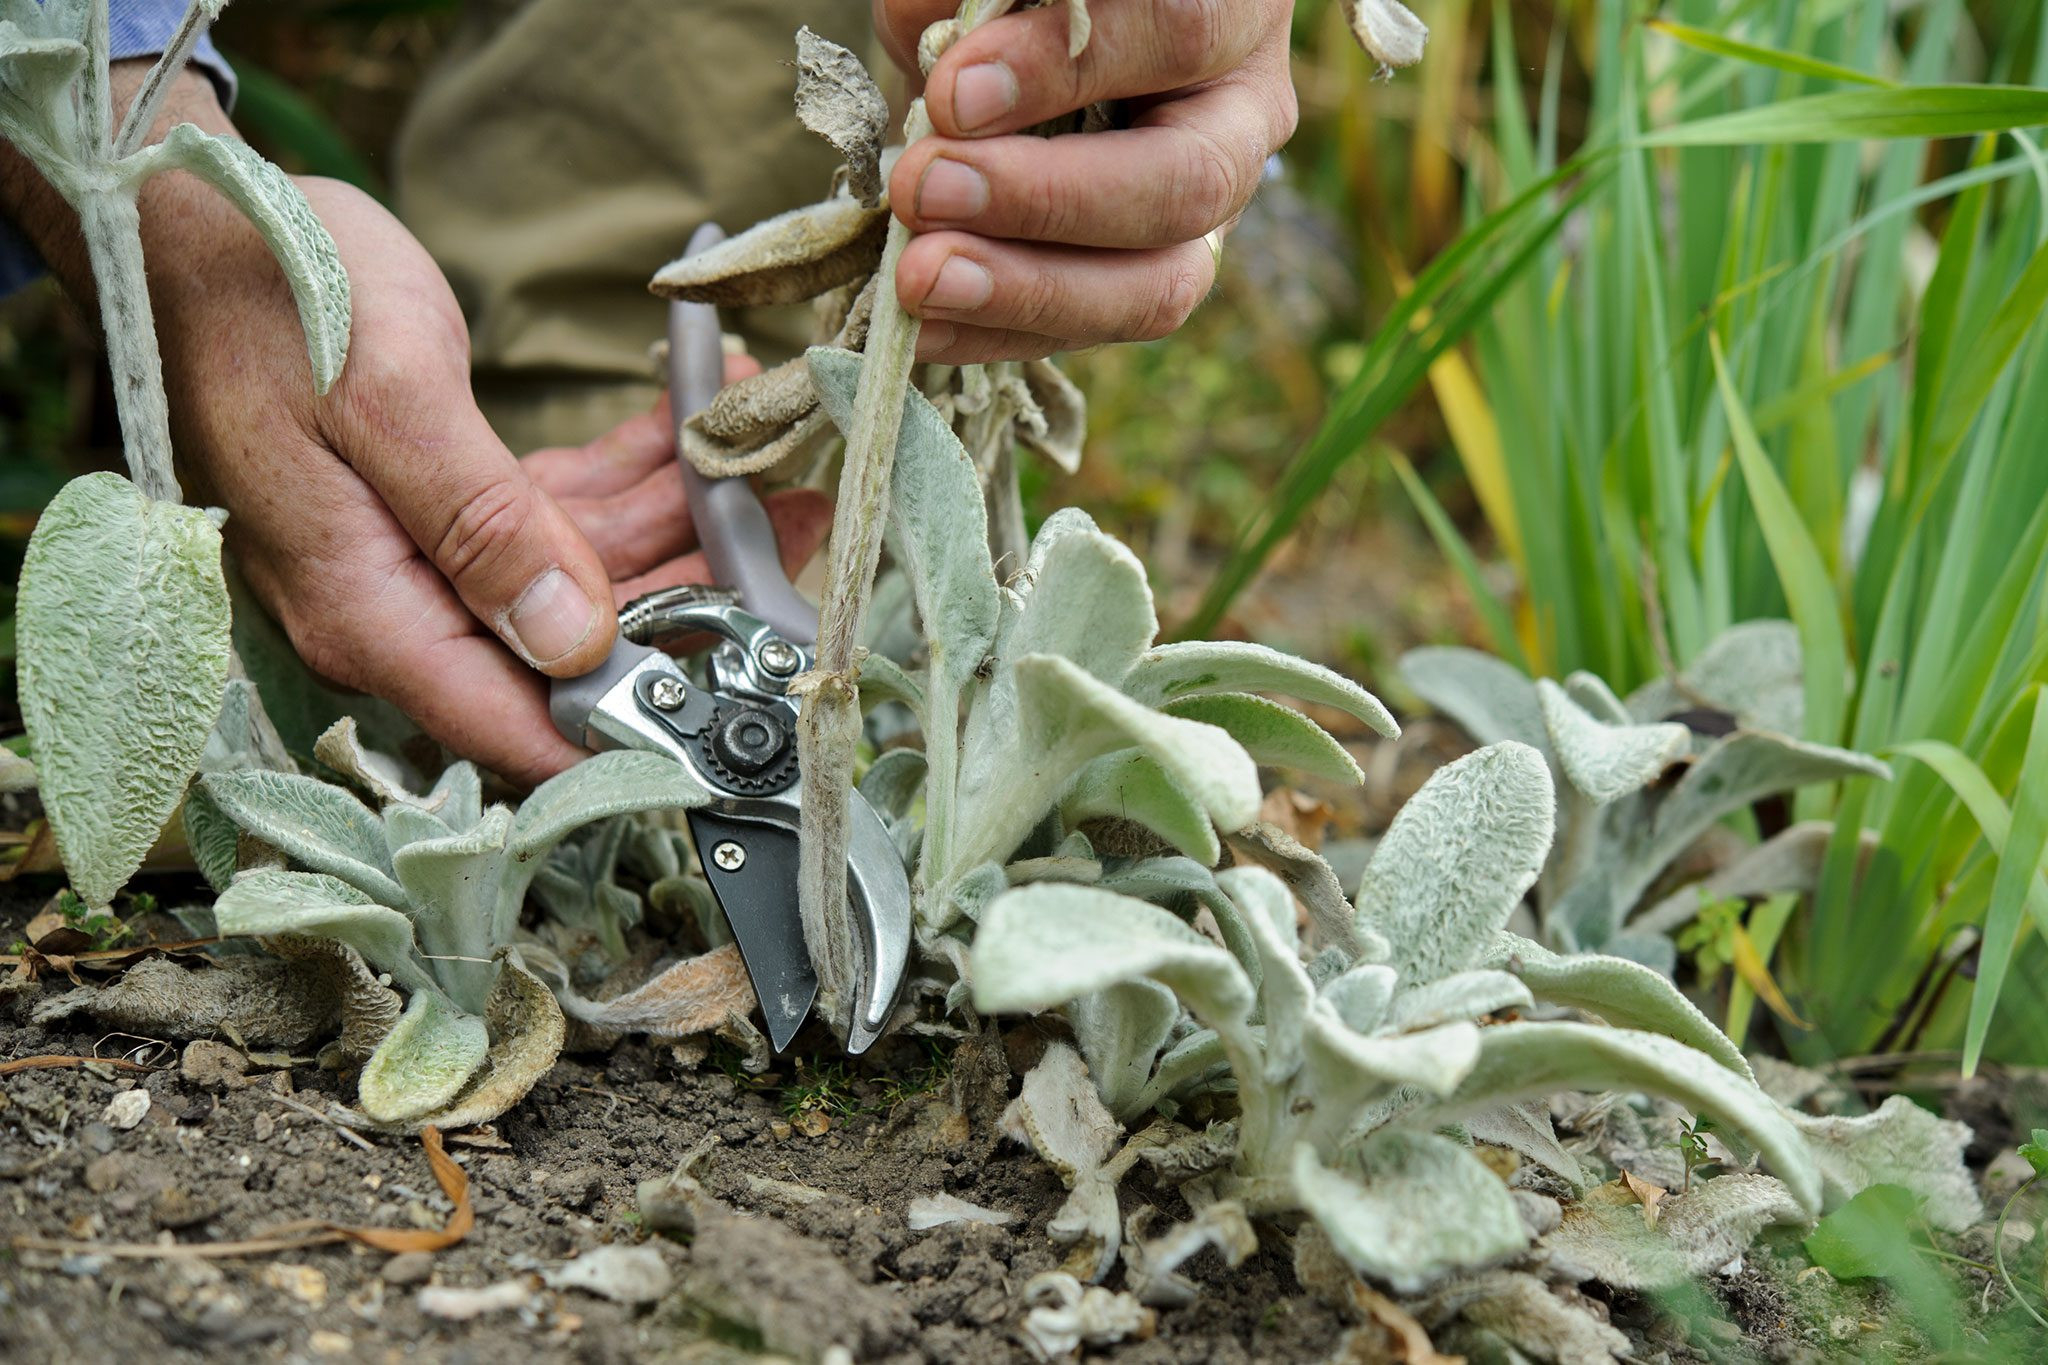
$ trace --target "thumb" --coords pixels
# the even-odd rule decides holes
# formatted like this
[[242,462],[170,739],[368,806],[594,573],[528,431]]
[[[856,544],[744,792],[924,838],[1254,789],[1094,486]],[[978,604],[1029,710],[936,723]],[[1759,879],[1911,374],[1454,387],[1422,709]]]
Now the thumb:
[[414,401],[405,405],[420,419],[342,452],[384,500],[412,539],[477,618],[529,664],[552,676],[567,677],[587,672],[603,661],[617,632],[609,578],[599,556],[562,508],[532,480],[487,424],[465,388],[446,403]]

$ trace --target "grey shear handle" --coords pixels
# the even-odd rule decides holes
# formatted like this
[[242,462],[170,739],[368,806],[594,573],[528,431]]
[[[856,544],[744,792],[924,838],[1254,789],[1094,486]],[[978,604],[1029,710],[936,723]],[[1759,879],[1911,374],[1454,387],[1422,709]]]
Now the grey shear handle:
[[[794,643],[814,644],[818,625],[816,609],[796,592],[782,568],[772,525],[751,484],[744,477],[708,478],[682,456],[678,434],[678,457],[697,535],[716,583],[735,589],[749,610]],[[670,392],[673,414],[678,425],[707,408],[723,384],[724,356],[717,310],[711,304],[671,303],[668,322]],[[687,250],[694,255],[720,243],[726,236],[716,224],[705,224],[692,235]]]

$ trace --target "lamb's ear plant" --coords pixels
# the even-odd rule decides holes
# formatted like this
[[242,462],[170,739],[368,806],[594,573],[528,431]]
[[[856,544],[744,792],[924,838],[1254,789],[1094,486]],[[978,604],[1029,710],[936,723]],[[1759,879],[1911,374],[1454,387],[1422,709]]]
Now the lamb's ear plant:
[[358,1087],[362,1111],[380,1124],[483,1122],[516,1102],[553,1061],[562,1041],[563,1019],[551,993],[518,962],[516,941],[525,893],[558,843],[582,826],[627,812],[696,806],[709,798],[674,760],[641,751],[614,751],[587,760],[536,789],[516,810],[482,804],[478,771],[466,762],[452,767],[425,798],[396,792],[378,813],[338,786],[295,774],[262,771],[214,772],[201,781],[208,798],[248,837],[288,859],[294,869],[258,868],[239,874],[215,904],[222,934],[326,938],[349,945],[408,995],[407,1009],[364,1066]]
[[[789,468],[816,448],[827,414],[846,440],[814,668],[794,688],[803,698],[798,744],[807,781],[801,835],[800,903],[805,935],[819,976],[822,1013],[831,1019],[851,978],[852,943],[845,902],[847,811],[861,729],[859,647],[884,543],[904,497],[921,498],[943,525],[978,508],[978,535],[998,558],[1022,557],[1024,532],[1013,455],[1020,440],[1066,465],[1078,456],[1080,396],[1048,366],[933,367],[922,395],[912,381],[917,325],[896,299],[895,271],[910,232],[887,212],[880,169],[887,106],[853,56],[806,32],[799,37],[798,116],[847,156],[847,170],[829,201],[759,225],[719,248],[674,262],[654,277],[656,293],[708,303],[787,302],[824,295],[842,355],[830,377],[821,371],[821,351],[734,388],[683,433],[683,452],[707,471],[727,474]],[[954,748],[964,690],[996,639],[995,587],[978,576],[941,582],[926,574],[918,611],[951,637],[935,643],[923,713],[930,765],[920,915],[927,926],[950,919],[944,888],[977,857],[1006,856],[1009,831],[993,821],[987,848],[961,842],[950,797],[962,787]],[[1093,757],[1140,743],[1128,731],[1142,709],[1130,707],[1093,669],[1025,662],[991,692],[1000,717],[1033,725],[1038,738]],[[1181,792],[1150,770],[1097,782],[1096,798],[1147,787],[1165,803],[1202,805],[1232,788],[1234,804],[1206,813],[1249,824],[1240,797],[1257,790],[1243,764],[1227,764]],[[1361,42],[1386,67],[1419,59],[1426,30],[1395,0],[1347,0],[1346,11]],[[942,450],[965,449],[970,480],[942,472],[940,484],[905,492],[894,472],[913,444],[929,445],[943,432]],[[919,45],[926,72],[965,33],[1016,8],[1016,0],[964,0],[955,18],[931,25]],[[1113,126],[1113,111],[1096,106],[1038,131],[1070,134]],[[1086,3],[1068,0],[1070,53],[1080,58],[1092,32]],[[913,101],[901,130],[907,143],[932,132],[922,99]],[[1260,733],[1290,753],[1304,753],[1284,716]],[[1216,702],[1203,709],[1259,728],[1251,704]],[[1158,737],[1173,729],[1147,720]],[[1004,799],[978,786],[976,798]]]
[[1713,897],[1756,897],[1814,890],[1830,838],[1825,823],[1797,823],[1759,846],[1722,851],[1711,865],[1649,904],[1644,902],[1680,859],[1733,815],[1812,785],[1891,775],[1887,765],[1869,756],[1804,740],[1804,685],[1799,635],[1788,622],[1758,621],[1730,628],[1679,675],[1644,686],[1624,702],[1592,674],[1576,673],[1562,683],[1530,679],[1511,665],[1473,649],[1433,647],[1412,651],[1400,663],[1408,687],[1482,743],[1520,741],[1542,753],[1551,771],[1558,798],[1558,838],[1535,888],[1536,912],[1544,940],[1562,951],[1596,950],[1633,958],[1669,972],[1676,963],[1671,937]]
[[38,522],[23,566],[18,603],[20,693],[48,814],[76,891],[91,904],[106,905],[131,875],[175,808],[219,713],[231,666],[228,598],[221,578],[218,515],[179,505],[159,353],[147,288],[136,200],[143,183],[162,171],[185,171],[213,186],[250,218],[279,262],[300,310],[317,392],[326,393],[344,367],[350,320],[349,284],[331,239],[290,179],[241,143],[180,124],[158,145],[142,146],[173,80],[225,0],[196,0],[118,129],[111,118],[107,0],[5,0],[0,5],[0,131],[77,213],[94,277],[131,484],[106,473],[83,476],[62,489]]
[[[1253,1216],[1312,1226],[1349,1269],[1407,1293],[1435,1290],[1546,1255],[1531,1242],[1562,1224],[1555,1201],[1541,1218],[1528,1206],[1540,1187],[1570,1191],[1563,1212],[1604,1203],[1593,1172],[1561,1148],[1540,1102],[1559,1092],[1618,1090],[1663,1096],[1712,1119],[1739,1161],[1764,1167],[1722,1190],[1716,1180],[1666,1202],[1683,1209],[1631,1285],[1669,1284],[1673,1266],[1697,1274],[1703,1254],[1746,1243],[1768,1221],[1804,1221],[1871,1182],[1907,1183],[1941,1226],[1965,1226],[1976,1208],[1960,1153],[1968,1132],[1898,1100],[1866,1119],[1807,1120],[1767,1097],[1735,1047],[1657,971],[1616,957],[1561,957],[1505,929],[1550,856],[1555,791],[1548,763],[1533,747],[1508,741],[1441,768],[1396,817],[1365,873],[1347,948],[1299,942],[1294,900],[1264,869],[1236,868],[1213,877],[1207,898],[1161,895],[1158,885],[1127,884],[1159,905],[1102,885],[1025,885],[983,908],[969,963],[976,1007],[1003,1012],[1065,1007],[1088,1066],[1021,1114],[1013,1127],[1064,1168],[1076,1194],[1051,1227],[1100,1276],[1116,1255],[1115,1178],[1137,1160],[1201,1185],[1197,1205],[1231,1201]],[[1120,1150],[1099,1131],[1206,1092],[1233,1117],[1205,1134],[1153,1124]],[[1512,1188],[1472,1150],[1472,1137],[1512,1150],[1544,1178]],[[1081,1112],[1093,1146],[1070,1143],[1057,1115]],[[1221,933],[1205,934],[1191,922],[1206,907]],[[1579,1220],[1572,1235],[1598,1242]],[[1092,1125],[1084,1111],[1109,1105]]]

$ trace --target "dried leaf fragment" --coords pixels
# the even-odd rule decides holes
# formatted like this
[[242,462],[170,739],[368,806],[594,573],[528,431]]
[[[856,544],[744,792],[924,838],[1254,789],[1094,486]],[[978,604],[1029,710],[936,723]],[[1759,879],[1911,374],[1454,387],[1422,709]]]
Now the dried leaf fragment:
[[888,210],[843,197],[837,197],[774,217],[710,249],[672,261],[654,275],[650,291],[664,298],[726,306],[782,304],[806,300],[871,273],[880,262],[889,220]]
[[637,989],[605,1002],[589,1001],[564,988],[556,993],[564,1010],[569,1016],[604,1029],[676,1037],[709,1032],[722,1028],[735,1015],[745,1018],[755,1006],[754,993],[736,944],[730,944],[675,964]]
[[1638,1177],[1624,1170],[1620,1178],[1622,1184],[1629,1194],[1641,1204],[1644,1222],[1647,1227],[1653,1228],[1657,1226],[1659,1214],[1659,1203],[1669,1192],[1663,1187]]
[[797,114],[804,127],[821,136],[846,158],[849,190],[863,205],[874,206],[879,202],[883,183],[879,167],[889,118],[888,103],[861,61],[851,52],[803,27],[797,34],[798,61]]
[[1428,28],[1398,0],[1343,0],[1344,11],[1355,38],[1366,52],[1380,64],[1382,74],[1389,74],[1393,68],[1410,66],[1420,61],[1428,36]]

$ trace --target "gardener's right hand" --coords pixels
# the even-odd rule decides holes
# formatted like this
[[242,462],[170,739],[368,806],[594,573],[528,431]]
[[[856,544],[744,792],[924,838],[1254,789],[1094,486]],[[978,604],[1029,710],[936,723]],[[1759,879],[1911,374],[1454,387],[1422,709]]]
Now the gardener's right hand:
[[[318,397],[287,283],[253,228],[210,188],[182,175],[155,178],[142,193],[143,236],[186,500],[228,508],[227,540],[250,584],[312,668],[333,681],[389,699],[437,739],[516,782],[536,782],[575,761],[582,752],[559,736],[547,716],[545,679],[585,673],[603,660],[615,636],[616,583],[628,594],[706,577],[684,511],[681,481],[664,424],[632,423],[575,455],[549,451],[529,472],[490,430],[469,389],[467,330],[454,297],[434,263],[398,222],[367,196],[337,182],[306,178],[299,184],[335,239],[352,284],[353,326],[347,367],[329,395]],[[787,550],[807,556],[822,535],[824,516],[816,497],[770,502]],[[229,131],[207,82],[186,76],[164,120]],[[578,496],[597,545],[544,484]],[[54,265],[77,285],[76,261],[46,247]]]

